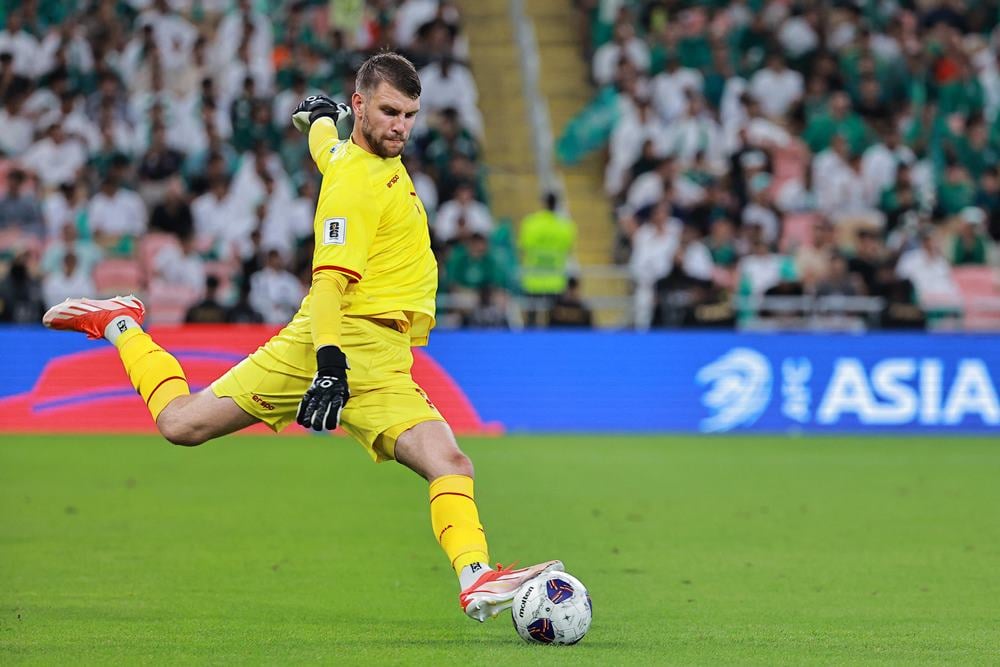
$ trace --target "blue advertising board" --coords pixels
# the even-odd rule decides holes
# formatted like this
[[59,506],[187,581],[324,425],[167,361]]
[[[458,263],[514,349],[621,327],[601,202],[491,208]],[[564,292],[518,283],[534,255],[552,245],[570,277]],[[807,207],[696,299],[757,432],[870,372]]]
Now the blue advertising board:
[[[686,333],[520,332],[447,331],[435,333],[426,351],[429,363],[473,413],[471,424],[493,424],[492,432],[803,432],[940,432],[1000,434],[1000,336],[965,334],[871,334],[867,335]],[[106,344],[35,329],[0,329],[0,348],[8,351],[0,402],[19,400],[28,420],[40,405],[51,406],[61,390],[52,388],[57,361]],[[123,373],[113,381],[123,384],[126,401],[130,389]],[[12,423],[0,413],[0,430],[12,430]],[[85,373],[76,372],[66,382],[88,381]],[[47,386],[44,394],[36,388],[45,374]],[[263,343],[267,332],[253,338]],[[39,402],[31,403],[33,391]]]

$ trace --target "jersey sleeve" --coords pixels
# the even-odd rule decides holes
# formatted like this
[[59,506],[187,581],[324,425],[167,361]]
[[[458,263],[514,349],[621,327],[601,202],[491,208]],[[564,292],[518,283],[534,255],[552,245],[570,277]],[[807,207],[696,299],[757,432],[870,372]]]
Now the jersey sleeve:
[[367,172],[356,173],[337,169],[325,176],[314,221],[315,248],[313,262],[313,274],[323,271],[335,271],[346,275],[351,282],[357,282],[363,279],[373,241],[379,224],[381,213],[367,177]]
[[325,174],[326,168],[330,161],[332,154],[332,150],[339,140],[336,125],[332,118],[324,117],[316,120],[310,128],[308,138],[310,153],[320,172]]

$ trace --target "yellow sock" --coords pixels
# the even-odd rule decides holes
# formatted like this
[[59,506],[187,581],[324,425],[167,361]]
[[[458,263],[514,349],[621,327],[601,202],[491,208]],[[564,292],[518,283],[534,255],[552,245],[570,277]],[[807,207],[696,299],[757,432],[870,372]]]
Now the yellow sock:
[[182,368],[176,359],[153,341],[151,337],[139,328],[132,328],[119,336],[114,342],[118,350],[125,368],[133,385],[144,400],[154,421],[171,400],[179,396],[188,395],[190,391]]
[[435,536],[449,558],[457,575],[466,566],[477,562],[488,563],[489,559],[485,533],[480,523],[473,492],[473,478],[463,475],[446,475],[432,480],[429,490],[432,526]]

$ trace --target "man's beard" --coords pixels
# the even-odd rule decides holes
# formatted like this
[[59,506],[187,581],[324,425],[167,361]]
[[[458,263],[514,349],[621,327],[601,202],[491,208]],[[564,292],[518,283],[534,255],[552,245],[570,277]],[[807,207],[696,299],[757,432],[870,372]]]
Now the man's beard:
[[397,149],[391,147],[385,142],[379,141],[375,136],[371,129],[370,125],[365,117],[363,117],[361,127],[362,134],[369,145],[375,154],[382,158],[393,158],[399,156],[405,147],[405,138]]

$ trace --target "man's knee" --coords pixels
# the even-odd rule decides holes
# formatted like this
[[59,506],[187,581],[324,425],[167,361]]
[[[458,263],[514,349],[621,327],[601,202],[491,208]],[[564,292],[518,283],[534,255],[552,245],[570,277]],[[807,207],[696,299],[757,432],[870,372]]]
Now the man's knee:
[[190,420],[186,416],[182,406],[175,405],[176,401],[169,404],[158,417],[156,423],[161,435],[172,444],[182,446],[196,446],[204,443],[208,438],[205,432]]
[[474,469],[471,459],[458,448],[454,448],[444,456],[444,460],[442,463],[452,471],[447,474],[467,475],[465,476],[474,477]]

